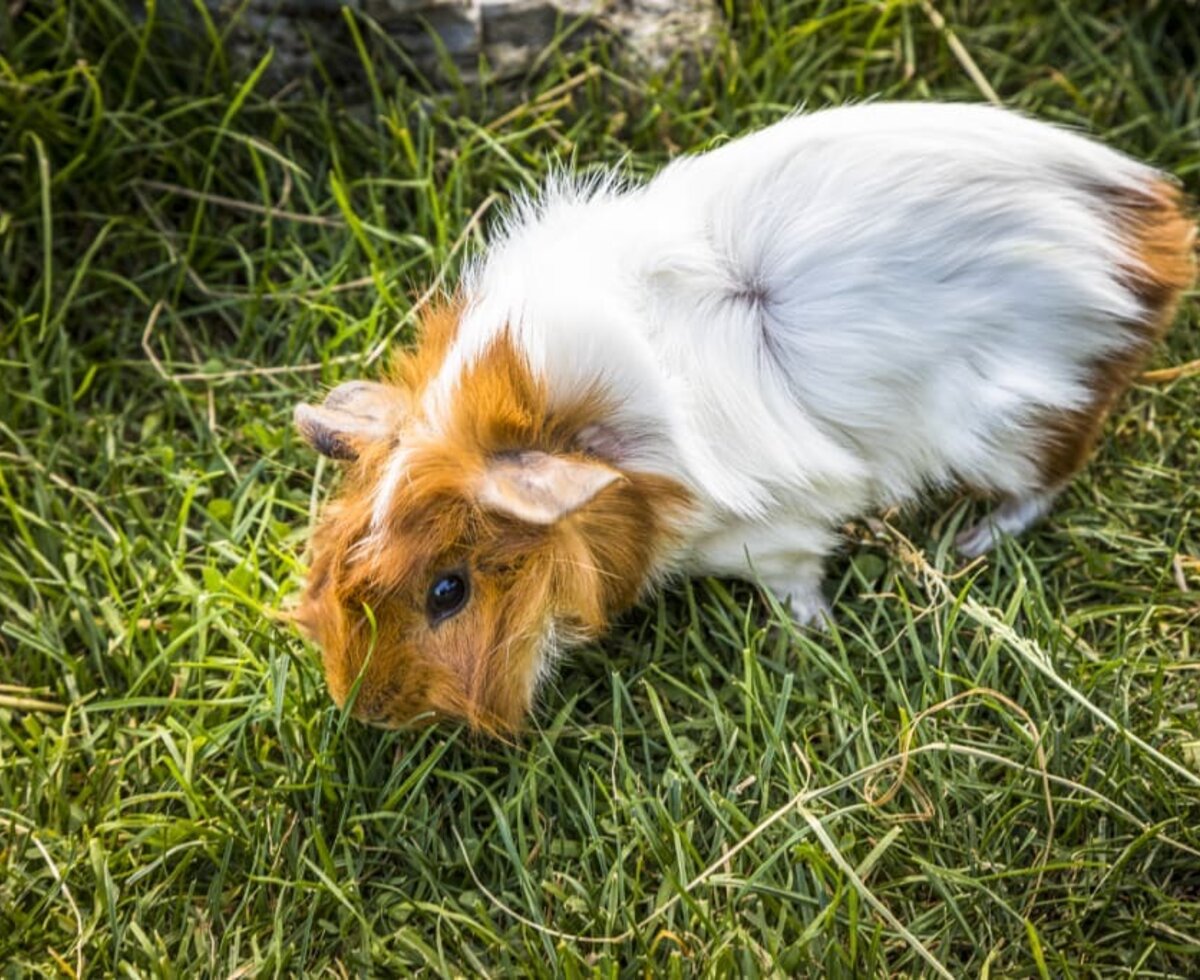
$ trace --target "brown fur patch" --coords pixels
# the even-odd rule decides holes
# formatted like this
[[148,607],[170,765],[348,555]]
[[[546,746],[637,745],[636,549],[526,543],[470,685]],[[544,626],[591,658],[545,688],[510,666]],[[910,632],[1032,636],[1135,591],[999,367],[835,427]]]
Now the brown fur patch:
[[1196,273],[1195,253],[1196,227],[1181,190],[1166,181],[1157,182],[1141,194],[1109,190],[1101,194],[1111,205],[1132,260],[1122,273],[1122,280],[1141,302],[1145,314],[1129,324],[1129,344],[1122,350],[1091,365],[1092,401],[1083,409],[1068,413],[1056,413],[1045,422],[1040,469],[1047,488],[1060,486],[1083,466],[1101,432],[1106,417],[1121,394],[1125,391],[1155,344],[1165,334],[1174,317],[1181,293],[1193,285]]
[[389,381],[399,389],[418,399],[428,382],[436,375],[457,335],[458,328],[465,305],[461,297],[441,297],[431,303],[421,315],[417,344],[410,348],[401,348],[393,355],[389,368]]
[[[632,472],[600,491],[587,505],[549,527],[528,524],[482,509],[471,492],[490,457],[529,449],[584,458],[579,435],[608,417],[602,392],[584,392],[572,405],[551,410],[545,387],[534,378],[512,341],[503,334],[462,376],[447,419],[423,419],[420,397],[445,360],[457,326],[459,310],[451,305],[427,315],[418,347],[395,358],[390,381],[403,391],[413,412],[398,439],[407,461],[378,538],[371,538],[376,486],[395,448],[385,443],[367,448],[347,470],[339,496],[328,506],[312,541],[313,565],[297,618],[323,650],[327,680],[334,699],[343,704],[361,676],[354,709],[358,716],[383,724],[400,724],[419,716],[464,718],[472,727],[494,733],[518,729],[530,705],[541,647],[551,627],[577,639],[597,636],[615,614],[633,603],[671,540],[675,517],[691,503],[684,488],[663,476]],[[434,626],[425,617],[426,592],[441,573],[461,568],[470,577],[471,597],[462,612]]]

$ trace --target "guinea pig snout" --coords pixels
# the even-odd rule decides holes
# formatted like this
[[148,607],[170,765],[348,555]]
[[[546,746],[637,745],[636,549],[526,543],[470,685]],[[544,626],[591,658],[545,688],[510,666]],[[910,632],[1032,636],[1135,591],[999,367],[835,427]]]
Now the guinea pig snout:
[[407,704],[399,686],[394,684],[381,688],[367,689],[366,685],[361,687],[350,708],[351,714],[356,720],[376,728],[396,729],[413,723],[412,706]]
[[410,715],[398,710],[392,705],[373,705],[364,709],[356,703],[352,710],[353,717],[360,722],[375,728],[391,730],[409,727],[419,727],[433,720],[433,713],[428,711],[420,714]]
[[[387,725],[392,713],[389,708],[389,699],[381,694],[368,694],[360,690],[353,702],[350,709],[353,717],[360,721],[376,726]],[[343,708],[345,699],[338,705]]]
[[354,713],[357,720],[375,728],[389,729],[398,727],[399,723],[385,711],[376,712],[369,714],[358,713],[357,709]]

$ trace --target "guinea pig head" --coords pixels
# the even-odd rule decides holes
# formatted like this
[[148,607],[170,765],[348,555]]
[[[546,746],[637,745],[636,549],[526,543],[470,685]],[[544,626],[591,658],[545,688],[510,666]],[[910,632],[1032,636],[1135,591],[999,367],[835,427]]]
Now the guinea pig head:
[[365,721],[389,727],[444,718],[463,719],[473,728],[496,734],[518,730],[559,648],[599,635],[613,615],[634,602],[672,544],[672,521],[688,503],[681,486],[658,475],[624,472],[617,461],[599,458],[580,442],[580,432],[594,432],[602,400],[589,396],[568,409],[550,410],[544,390],[503,337],[435,400],[425,397],[441,357],[431,356],[429,330],[418,350],[398,357],[387,383],[352,382],[334,389],[321,405],[299,405],[294,420],[310,446],[345,465],[339,492],[327,505],[313,537],[310,575],[295,618],[322,650],[331,697]]

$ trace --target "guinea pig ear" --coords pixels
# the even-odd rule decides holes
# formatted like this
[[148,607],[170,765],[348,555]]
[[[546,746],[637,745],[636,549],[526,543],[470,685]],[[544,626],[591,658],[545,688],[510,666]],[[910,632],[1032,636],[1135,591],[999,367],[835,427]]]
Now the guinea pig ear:
[[299,403],[294,410],[294,424],[307,443],[321,455],[340,460],[355,460],[364,444],[387,439],[392,436],[402,421],[402,398],[397,390],[387,385],[364,381],[354,381],[341,384],[332,390],[321,405]]
[[624,478],[621,473],[599,462],[532,451],[500,456],[491,459],[475,488],[477,501],[482,507],[532,524],[551,525],[584,506],[608,485]]

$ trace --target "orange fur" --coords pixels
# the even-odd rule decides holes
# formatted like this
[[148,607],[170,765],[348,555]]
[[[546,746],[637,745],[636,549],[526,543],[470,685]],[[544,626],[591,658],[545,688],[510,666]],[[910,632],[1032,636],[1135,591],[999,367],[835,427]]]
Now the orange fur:
[[428,382],[437,374],[457,334],[459,321],[463,312],[463,300],[456,298],[443,298],[432,304],[423,312],[420,323],[418,344],[411,348],[399,348],[390,363],[388,380],[411,399],[419,398]]
[[[377,545],[362,545],[371,528],[376,481],[395,447],[386,444],[366,446],[347,469],[339,496],[329,505],[312,541],[313,564],[297,619],[323,650],[328,685],[336,702],[344,703],[361,674],[354,712],[367,720],[392,726],[421,716],[463,718],[474,728],[494,733],[517,730],[530,706],[540,650],[550,626],[579,640],[597,636],[613,615],[635,602],[657,557],[671,544],[671,519],[690,503],[685,489],[665,477],[631,472],[599,492],[585,507],[549,527],[529,524],[480,508],[471,490],[490,457],[528,449],[583,457],[578,434],[605,418],[605,404],[596,393],[583,392],[573,405],[551,411],[546,393],[506,336],[498,340],[463,375],[450,417],[438,422],[435,434],[418,423],[420,396],[443,363],[462,311],[451,303],[426,315],[418,347],[395,358],[389,378],[407,400],[411,419],[398,435],[408,460]],[[424,609],[426,590],[440,573],[458,568],[469,569],[472,597],[461,613],[431,628]]]
[[1143,304],[1144,317],[1129,324],[1130,342],[1126,349],[1092,364],[1091,385],[1094,394],[1091,403],[1077,412],[1055,414],[1044,422],[1046,436],[1040,466],[1047,488],[1060,486],[1084,464],[1100,434],[1105,419],[1120,395],[1126,390],[1155,343],[1165,334],[1176,312],[1181,293],[1193,285],[1196,274],[1195,254],[1196,228],[1180,189],[1162,180],[1142,195],[1109,192],[1105,196],[1110,202],[1124,240],[1135,260],[1124,271],[1125,282]]

